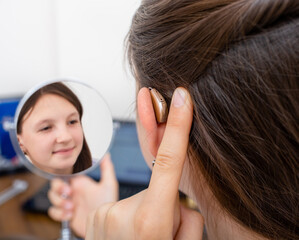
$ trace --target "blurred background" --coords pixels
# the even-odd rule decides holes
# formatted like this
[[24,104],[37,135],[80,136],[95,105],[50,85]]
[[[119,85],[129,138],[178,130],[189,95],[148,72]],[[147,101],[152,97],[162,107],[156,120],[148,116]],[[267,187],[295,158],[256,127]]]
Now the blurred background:
[[[114,139],[109,149],[115,168],[117,178],[119,182],[119,199],[126,198],[146,188],[150,179],[151,171],[145,163],[139,146],[135,123],[135,82],[126,64],[124,42],[129,29],[134,12],[140,4],[140,0],[0,0],[0,240],[17,240],[57,239],[60,233],[60,223],[54,221],[48,217],[47,212],[50,205],[47,195],[49,187],[49,181],[32,173],[26,169],[16,154],[12,146],[9,135],[3,124],[8,119],[12,119],[18,104],[23,95],[35,85],[47,80],[69,78],[82,81],[98,90],[107,102],[112,114],[114,122]],[[11,197],[7,197],[20,181],[26,185]],[[99,168],[87,174],[95,180],[99,180],[101,176]],[[184,199],[183,193],[179,195]]]
[[130,73],[124,64],[124,40],[129,28],[134,11],[138,7],[139,1],[133,0],[28,0],[0,0],[0,98],[21,96],[34,85],[42,81],[55,78],[73,78],[83,81],[96,88],[104,97],[108,103],[114,118],[129,119],[134,119],[135,83]]
[[0,128],[0,171],[7,168],[18,166],[20,161],[16,158],[7,132],[3,128],[3,122],[8,118],[14,116],[15,110],[21,97],[31,88],[42,81],[67,78],[75,79],[85,82],[99,91],[107,102],[111,111],[113,119],[128,121],[135,121],[135,82],[125,62],[125,51],[124,42],[134,13],[139,4],[137,0],[117,0],[111,1],[95,0],[0,0]]

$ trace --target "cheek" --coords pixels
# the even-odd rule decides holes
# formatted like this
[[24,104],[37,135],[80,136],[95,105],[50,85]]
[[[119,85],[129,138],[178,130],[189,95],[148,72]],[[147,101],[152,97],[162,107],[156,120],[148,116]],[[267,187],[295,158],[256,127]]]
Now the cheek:
[[83,130],[81,126],[79,126],[73,130],[73,138],[78,145],[83,145],[84,135]]
[[53,144],[53,138],[51,135],[51,134],[40,135],[36,134],[28,134],[23,137],[23,142],[22,140],[23,145],[27,151],[33,151],[37,153],[42,152],[43,152],[52,148]]
[[26,154],[33,162],[43,164],[49,163],[48,162],[52,155],[53,147],[54,145],[51,137],[46,135],[42,136],[31,136],[23,140],[24,144],[25,142],[24,146],[26,153]]

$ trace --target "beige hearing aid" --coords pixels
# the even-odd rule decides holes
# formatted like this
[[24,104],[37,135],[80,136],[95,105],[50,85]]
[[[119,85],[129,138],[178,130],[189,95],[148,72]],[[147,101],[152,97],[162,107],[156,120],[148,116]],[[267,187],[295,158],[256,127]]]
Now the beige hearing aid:
[[167,104],[165,100],[161,94],[155,89],[153,88],[149,88],[153,105],[157,122],[159,123],[163,123],[166,122],[168,114],[168,109]]

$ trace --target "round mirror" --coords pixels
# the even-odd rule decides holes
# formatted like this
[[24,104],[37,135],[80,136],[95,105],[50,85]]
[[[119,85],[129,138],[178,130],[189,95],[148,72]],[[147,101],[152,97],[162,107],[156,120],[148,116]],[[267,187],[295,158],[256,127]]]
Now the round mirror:
[[105,101],[96,90],[81,82],[72,80],[57,80],[45,82],[31,89],[21,100],[16,111],[14,122],[14,129],[11,133],[12,142],[19,158],[22,160],[25,166],[35,173],[49,179],[56,177],[61,177],[66,178],[75,174],[86,173],[86,171],[93,169],[102,158],[109,148],[113,133],[113,123],[110,111]]

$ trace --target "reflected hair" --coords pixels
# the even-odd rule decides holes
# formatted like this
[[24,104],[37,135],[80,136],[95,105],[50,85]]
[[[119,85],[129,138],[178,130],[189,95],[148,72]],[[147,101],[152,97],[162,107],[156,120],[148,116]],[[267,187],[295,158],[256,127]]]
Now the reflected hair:
[[299,0],[143,0],[133,18],[131,28],[127,38],[127,56],[133,74],[137,80],[139,86],[156,88],[165,98],[169,105],[174,89],[180,86],[188,88],[194,104],[194,113],[188,151],[192,172],[191,176],[194,180],[194,190],[199,177],[198,170],[202,173],[215,197],[223,209],[240,224],[267,238],[274,239],[299,239],[299,133],[298,129],[299,111]]
[[[61,97],[65,99],[69,102],[75,107],[79,114],[80,118],[80,124],[82,119],[83,113],[83,108],[81,103],[77,96],[64,84],[59,82],[55,82],[47,85],[39,89],[30,96],[23,106],[19,114],[17,124],[17,134],[22,134],[22,125],[24,120],[24,116],[28,113],[32,111],[38,100],[43,96],[47,94],[53,94]],[[89,147],[86,140],[84,136],[82,149],[74,166],[73,167],[73,173],[80,172],[92,166],[92,159]]]

